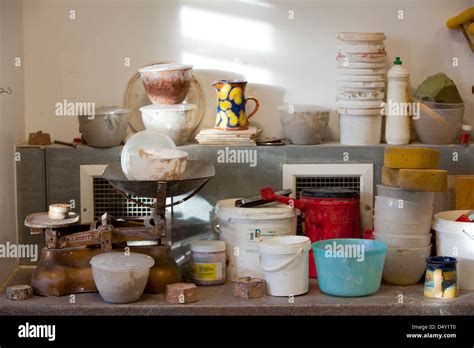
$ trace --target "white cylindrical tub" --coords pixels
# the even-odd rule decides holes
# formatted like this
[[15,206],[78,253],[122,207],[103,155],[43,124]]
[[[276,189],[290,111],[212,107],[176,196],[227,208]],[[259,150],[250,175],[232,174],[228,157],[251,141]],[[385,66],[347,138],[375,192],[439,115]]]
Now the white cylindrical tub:
[[340,143],[346,145],[376,145],[381,143],[382,125],[382,115],[354,115],[340,114]]
[[290,207],[279,203],[271,203],[259,207],[247,208],[241,208],[235,207],[235,203],[236,199],[228,199],[217,202],[215,212],[217,225],[216,230],[219,234],[219,238],[226,243],[226,251],[228,263],[227,268],[227,280],[234,281],[241,277],[249,277],[263,278],[263,273],[258,264],[258,246],[259,242],[269,237],[285,235],[296,235],[297,213],[296,209]]

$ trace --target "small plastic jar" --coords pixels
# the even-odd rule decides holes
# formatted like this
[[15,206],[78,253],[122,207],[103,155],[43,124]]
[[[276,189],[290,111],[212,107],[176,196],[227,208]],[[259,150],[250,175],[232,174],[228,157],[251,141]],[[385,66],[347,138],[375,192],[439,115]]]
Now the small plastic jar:
[[203,240],[199,241],[195,241],[191,243],[191,269],[193,282],[197,285],[203,285],[208,286],[224,284],[226,280],[226,252],[225,254],[226,245],[224,241],[210,240]]
[[462,131],[460,137],[460,143],[465,146],[469,146],[471,141],[471,136],[473,128],[472,126],[468,125],[462,125]]

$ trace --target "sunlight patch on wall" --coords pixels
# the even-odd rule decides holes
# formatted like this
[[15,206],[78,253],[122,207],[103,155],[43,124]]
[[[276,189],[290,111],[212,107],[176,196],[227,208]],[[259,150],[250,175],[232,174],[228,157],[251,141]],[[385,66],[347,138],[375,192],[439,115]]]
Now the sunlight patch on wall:
[[229,48],[249,50],[259,52],[270,52],[273,47],[273,30],[272,26],[266,23],[259,21],[241,17],[187,7],[183,7],[180,12],[181,30],[183,38],[190,38],[214,44],[221,49]]
[[206,69],[221,70],[238,73],[244,75],[247,81],[254,83],[271,84],[272,82],[272,73],[268,70],[257,67],[244,64],[240,64],[231,60],[217,59],[194,54],[185,51],[182,55],[182,63],[193,65],[195,69]]

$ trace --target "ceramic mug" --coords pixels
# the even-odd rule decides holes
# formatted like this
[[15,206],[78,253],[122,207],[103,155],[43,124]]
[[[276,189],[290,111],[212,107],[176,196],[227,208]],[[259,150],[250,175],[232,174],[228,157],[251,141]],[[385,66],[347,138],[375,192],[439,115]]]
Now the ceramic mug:
[[453,257],[436,256],[426,258],[427,265],[424,288],[424,296],[431,298],[454,298],[459,296],[457,278],[457,271],[456,267],[457,259]]
[[[259,110],[259,104],[258,100],[252,97],[245,97],[245,89],[248,82],[241,80],[218,80],[211,85],[216,88],[217,98],[217,112],[215,128],[229,130],[243,130],[248,129],[249,119]],[[250,100],[255,101],[255,108],[248,116],[246,112],[246,103]]]

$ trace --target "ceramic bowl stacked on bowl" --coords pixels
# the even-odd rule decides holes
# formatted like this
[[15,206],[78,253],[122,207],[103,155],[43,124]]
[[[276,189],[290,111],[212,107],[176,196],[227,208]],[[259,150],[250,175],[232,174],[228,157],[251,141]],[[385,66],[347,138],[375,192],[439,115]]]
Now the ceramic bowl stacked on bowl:
[[193,131],[200,121],[197,112],[197,107],[195,104],[183,103],[190,89],[193,77],[191,65],[172,63],[174,64],[157,64],[139,69],[139,72],[148,96],[152,104],[140,108],[142,115],[142,119],[146,130],[153,130],[168,135],[174,142],[177,146],[185,144]]
[[338,35],[339,42],[337,58],[338,64],[337,87],[337,104],[340,122],[341,143],[347,145],[375,145],[381,143],[382,123],[382,109],[385,96],[385,69],[386,53],[384,43],[385,37],[384,33],[353,33],[343,32]]
[[431,254],[431,224],[433,209],[434,192],[411,191],[387,186],[377,185],[377,195],[375,201],[374,224],[374,239],[384,242],[388,245],[388,249],[383,272],[383,279],[388,283],[396,285],[409,285],[416,284],[424,273],[426,266],[426,258]]

